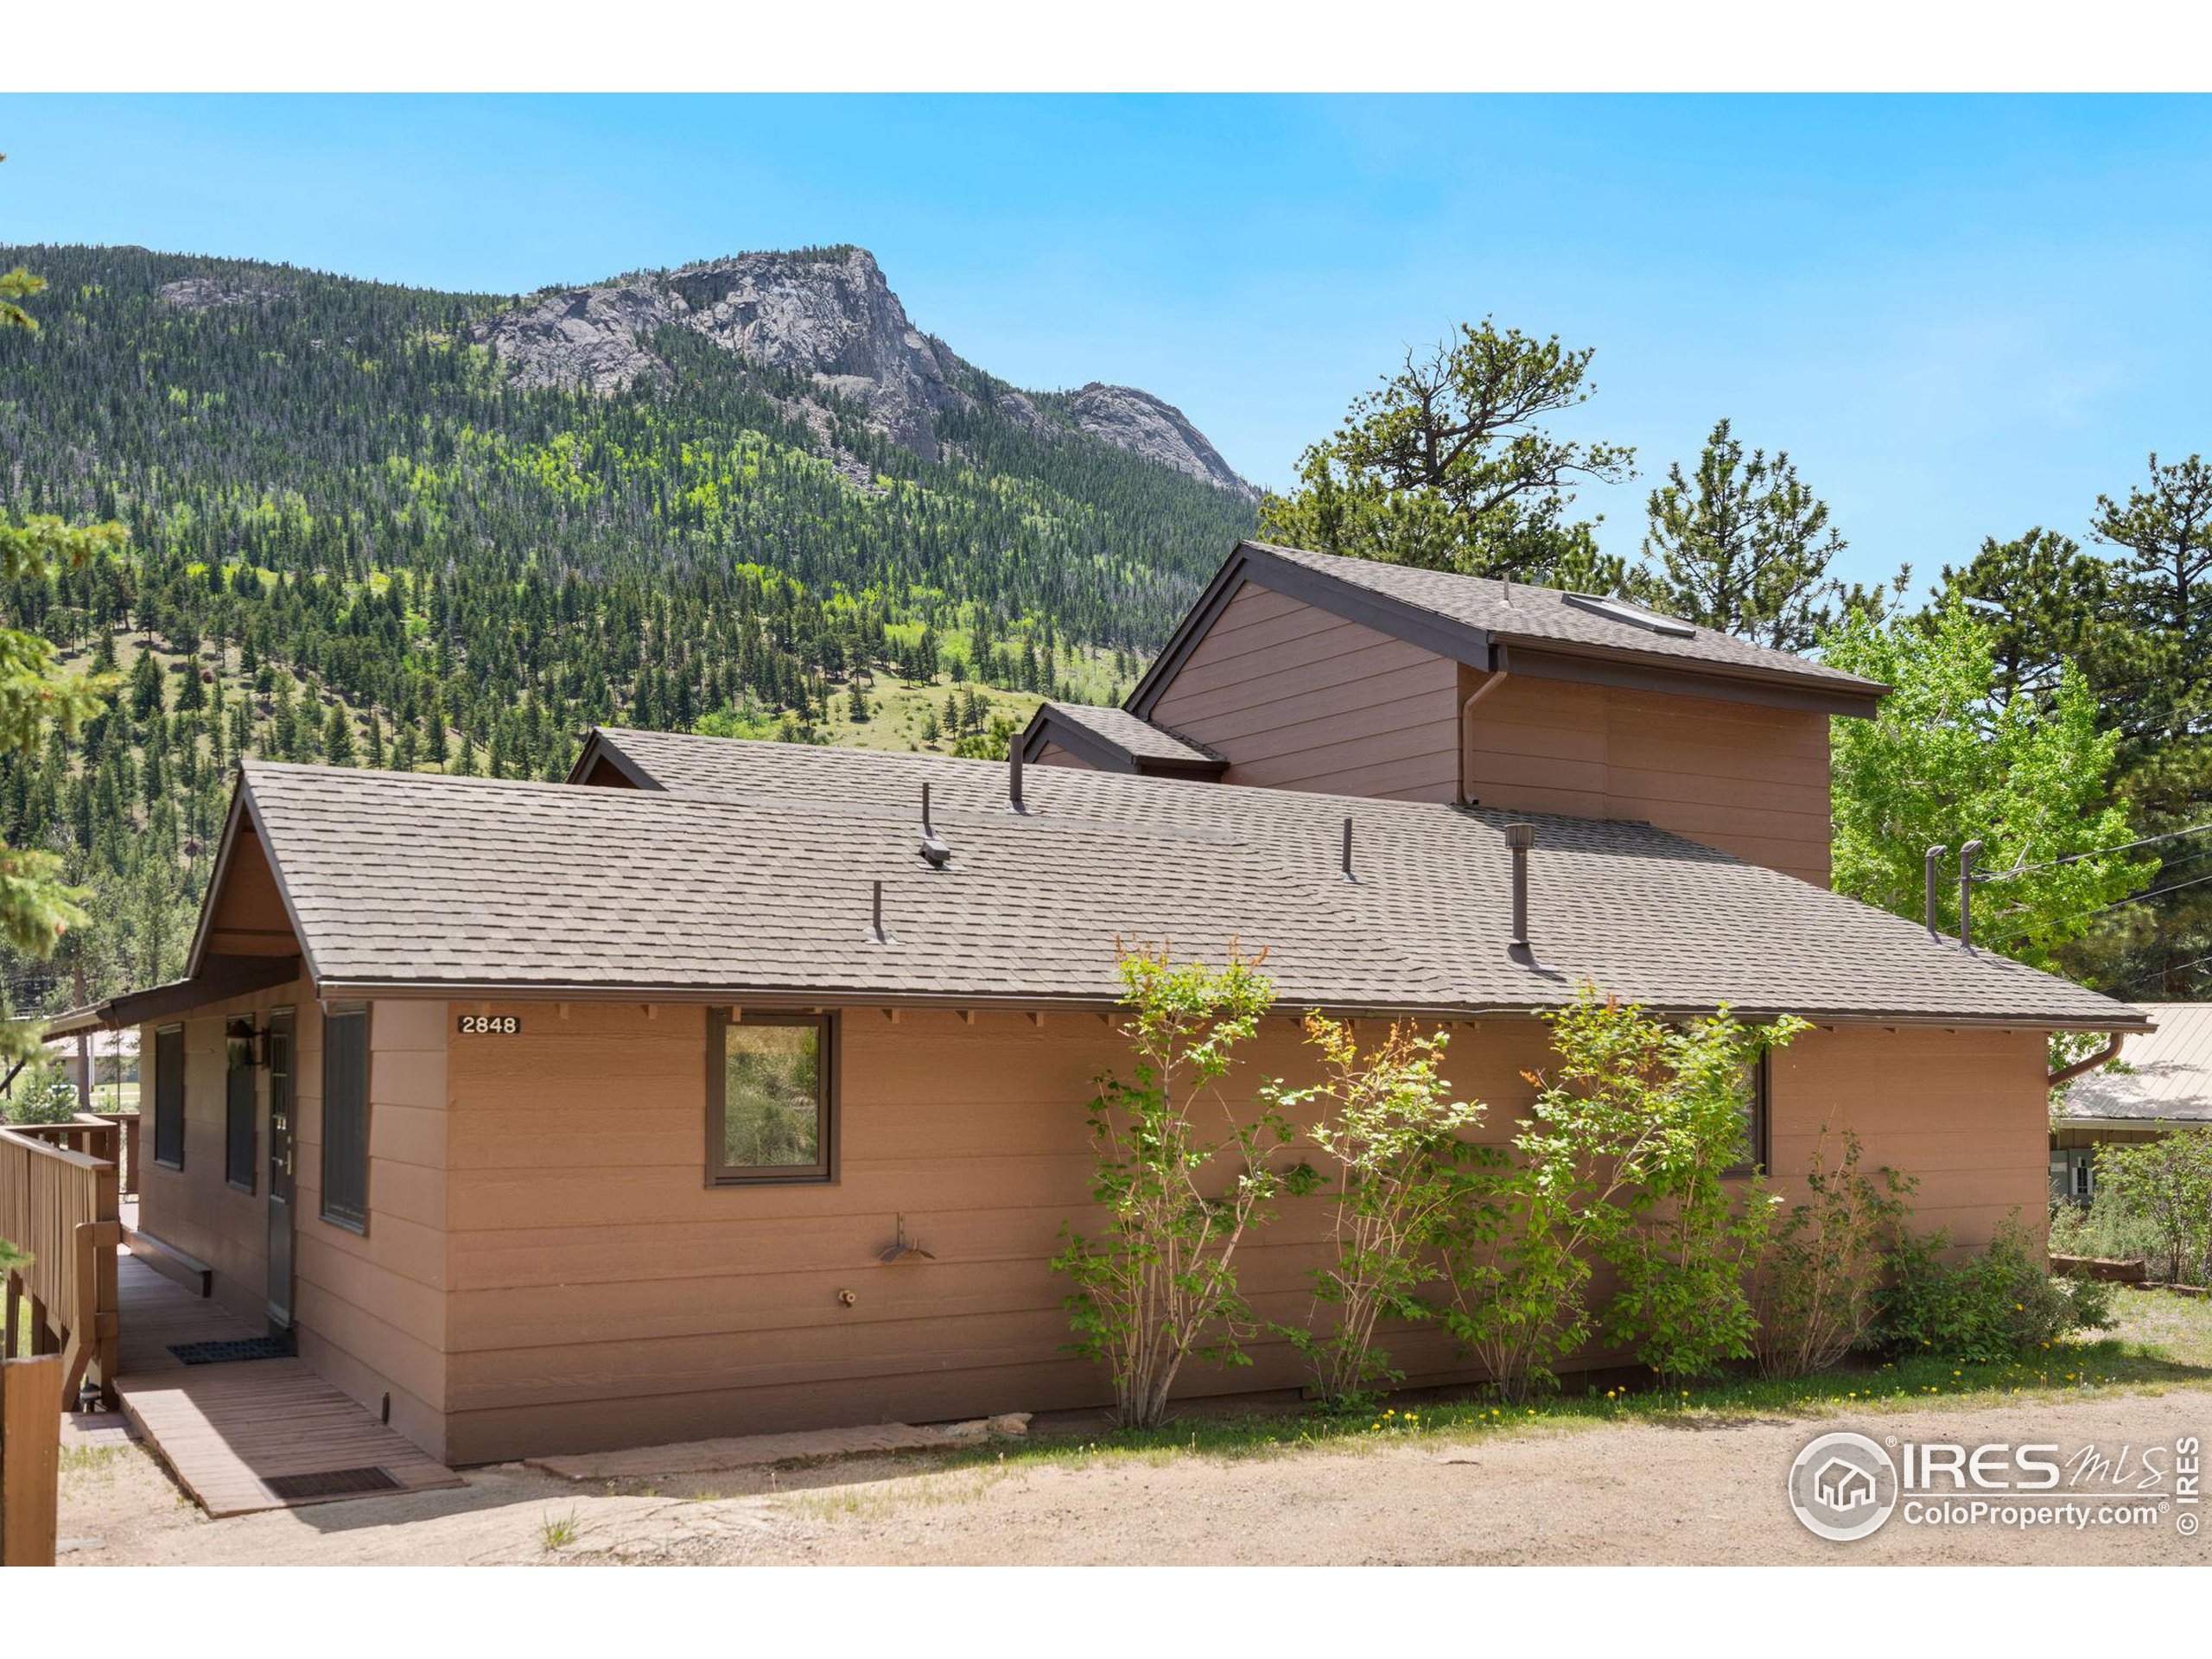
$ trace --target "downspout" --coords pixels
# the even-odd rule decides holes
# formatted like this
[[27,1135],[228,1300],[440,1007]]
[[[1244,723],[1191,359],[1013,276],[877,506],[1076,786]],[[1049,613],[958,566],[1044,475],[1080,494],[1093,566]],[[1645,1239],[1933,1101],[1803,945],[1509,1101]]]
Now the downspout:
[[1464,807],[1475,804],[1470,790],[1471,766],[1471,715],[1476,706],[1510,676],[1509,648],[1502,643],[1491,645],[1490,669],[1484,682],[1463,702],[1459,715],[1460,766],[1459,804]]
[[2118,1058],[2125,1039],[2125,1033],[2113,1033],[2104,1048],[2091,1056],[2049,1073],[2046,1087],[2055,1089]]

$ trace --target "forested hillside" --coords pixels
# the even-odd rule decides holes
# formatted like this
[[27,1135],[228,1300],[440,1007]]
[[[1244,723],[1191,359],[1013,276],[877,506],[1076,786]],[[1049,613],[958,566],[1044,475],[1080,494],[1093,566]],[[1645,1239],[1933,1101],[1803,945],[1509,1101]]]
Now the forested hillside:
[[8,982],[19,1009],[169,976],[179,969],[234,762],[241,753],[548,778],[565,771],[580,728],[594,721],[891,746],[1001,747],[1007,726],[1041,694],[1114,697],[1252,517],[1250,499],[1093,435],[1110,429],[1082,398],[1025,397],[924,340],[959,381],[931,416],[930,459],[894,438],[842,378],[741,356],[690,327],[653,323],[639,340],[659,366],[627,386],[531,385],[486,340],[518,302],[378,285],[266,265],[117,249],[0,248],[0,270],[22,264],[49,283],[30,306],[41,328],[0,335],[0,510],[120,521],[131,535],[123,560],[8,590],[8,612],[61,647],[70,671],[120,673],[120,695],[73,742],[56,736],[35,761],[0,765],[0,835],[64,854],[94,913],[53,964],[11,963]]

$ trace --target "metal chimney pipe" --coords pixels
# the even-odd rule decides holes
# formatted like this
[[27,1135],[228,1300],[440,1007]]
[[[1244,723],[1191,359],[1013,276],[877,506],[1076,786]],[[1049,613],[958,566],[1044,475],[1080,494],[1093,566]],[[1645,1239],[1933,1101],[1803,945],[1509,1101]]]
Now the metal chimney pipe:
[[1960,944],[1967,949],[1972,950],[1971,924],[1971,897],[1974,861],[1985,844],[1979,838],[1968,842],[1961,847],[1960,855]]
[[1530,942],[1528,913],[1528,886],[1529,855],[1535,842],[1535,826],[1525,823],[1513,823],[1504,826],[1505,841],[1512,854],[1512,944],[1525,949]]
[[1926,930],[1932,939],[1940,938],[1936,899],[1938,864],[1948,848],[1943,844],[1935,844],[1927,849],[1924,860],[1924,915]]
[[1017,813],[1026,812],[1023,791],[1023,734],[1017,733],[1009,739],[1009,794],[1011,809]]
[[1342,834],[1342,874],[1346,880],[1354,880],[1352,854],[1353,818],[1348,816],[1343,819]]
[[921,810],[921,823],[925,834],[933,832],[931,808],[931,785],[925,779],[922,785]]
[[878,943],[887,942],[883,917],[883,881],[879,879],[873,882],[873,925],[874,937]]

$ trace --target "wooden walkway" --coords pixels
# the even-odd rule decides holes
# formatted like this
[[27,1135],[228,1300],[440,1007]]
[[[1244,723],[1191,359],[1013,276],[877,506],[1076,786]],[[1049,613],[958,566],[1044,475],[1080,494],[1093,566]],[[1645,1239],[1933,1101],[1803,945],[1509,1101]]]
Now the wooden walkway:
[[295,1357],[186,1365],[168,1351],[174,1343],[247,1339],[263,1334],[209,1300],[195,1297],[127,1255],[119,1264],[123,1372],[116,1382],[127,1416],[188,1495],[215,1517],[375,1495],[460,1486],[461,1480]]
[[194,1296],[134,1256],[124,1253],[118,1256],[118,1284],[120,1325],[118,1370],[124,1377],[187,1369],[171,1351],[172,1345],[201,1342],[245,1340],[264,1335],[212,1299]]

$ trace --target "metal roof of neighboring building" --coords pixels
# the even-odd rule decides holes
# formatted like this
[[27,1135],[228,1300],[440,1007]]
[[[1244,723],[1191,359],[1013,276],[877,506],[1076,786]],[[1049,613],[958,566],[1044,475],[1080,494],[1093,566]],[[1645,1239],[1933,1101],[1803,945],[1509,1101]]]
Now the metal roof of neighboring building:
[[2101,1070],[2084,1075],[2068,1086],[2060,1106],[2065,1118],[2212,1123],[2212,1003],[2158,1003],[2142,1005],[2139,1011],[2157,1022],[2157,1030],[2129,1038],[2120,1053],[2120,1071]]
[[[1028,773],[1026,815],[1008,810],[1005,768],[997,763],[604,730],[647,787],[624,790],[246,762],[240,799],[261,835],[322,995],[470,989],[588,995],[641,991],[711,1000],[904,1000],[1104,1005],[1116,998],[1115,940],[1173,940],[1177,951],[1218,960],[1233,943],[1260,948],[1287,1005],[1453,1014],[1522,1010],[1567,1001],[1583,980],[1659,1009],[1706,1009],[1725,1001],[1748,1013],[2097,1028],[2143,1023],[2133,1009],[1999,957],[1968,954],[1897,918],[1647,826],[1257,789],[1046,766]],[[1510,952],[1509,821],[1538,826],[1530,872],[1533,960]],[[934,872],[918,856],[922,781],[951,865]],[[887,944],[873,935],[870,899],[883,882]],[[1354,880],[1340,873],[1342,824],[1352,819]]]

